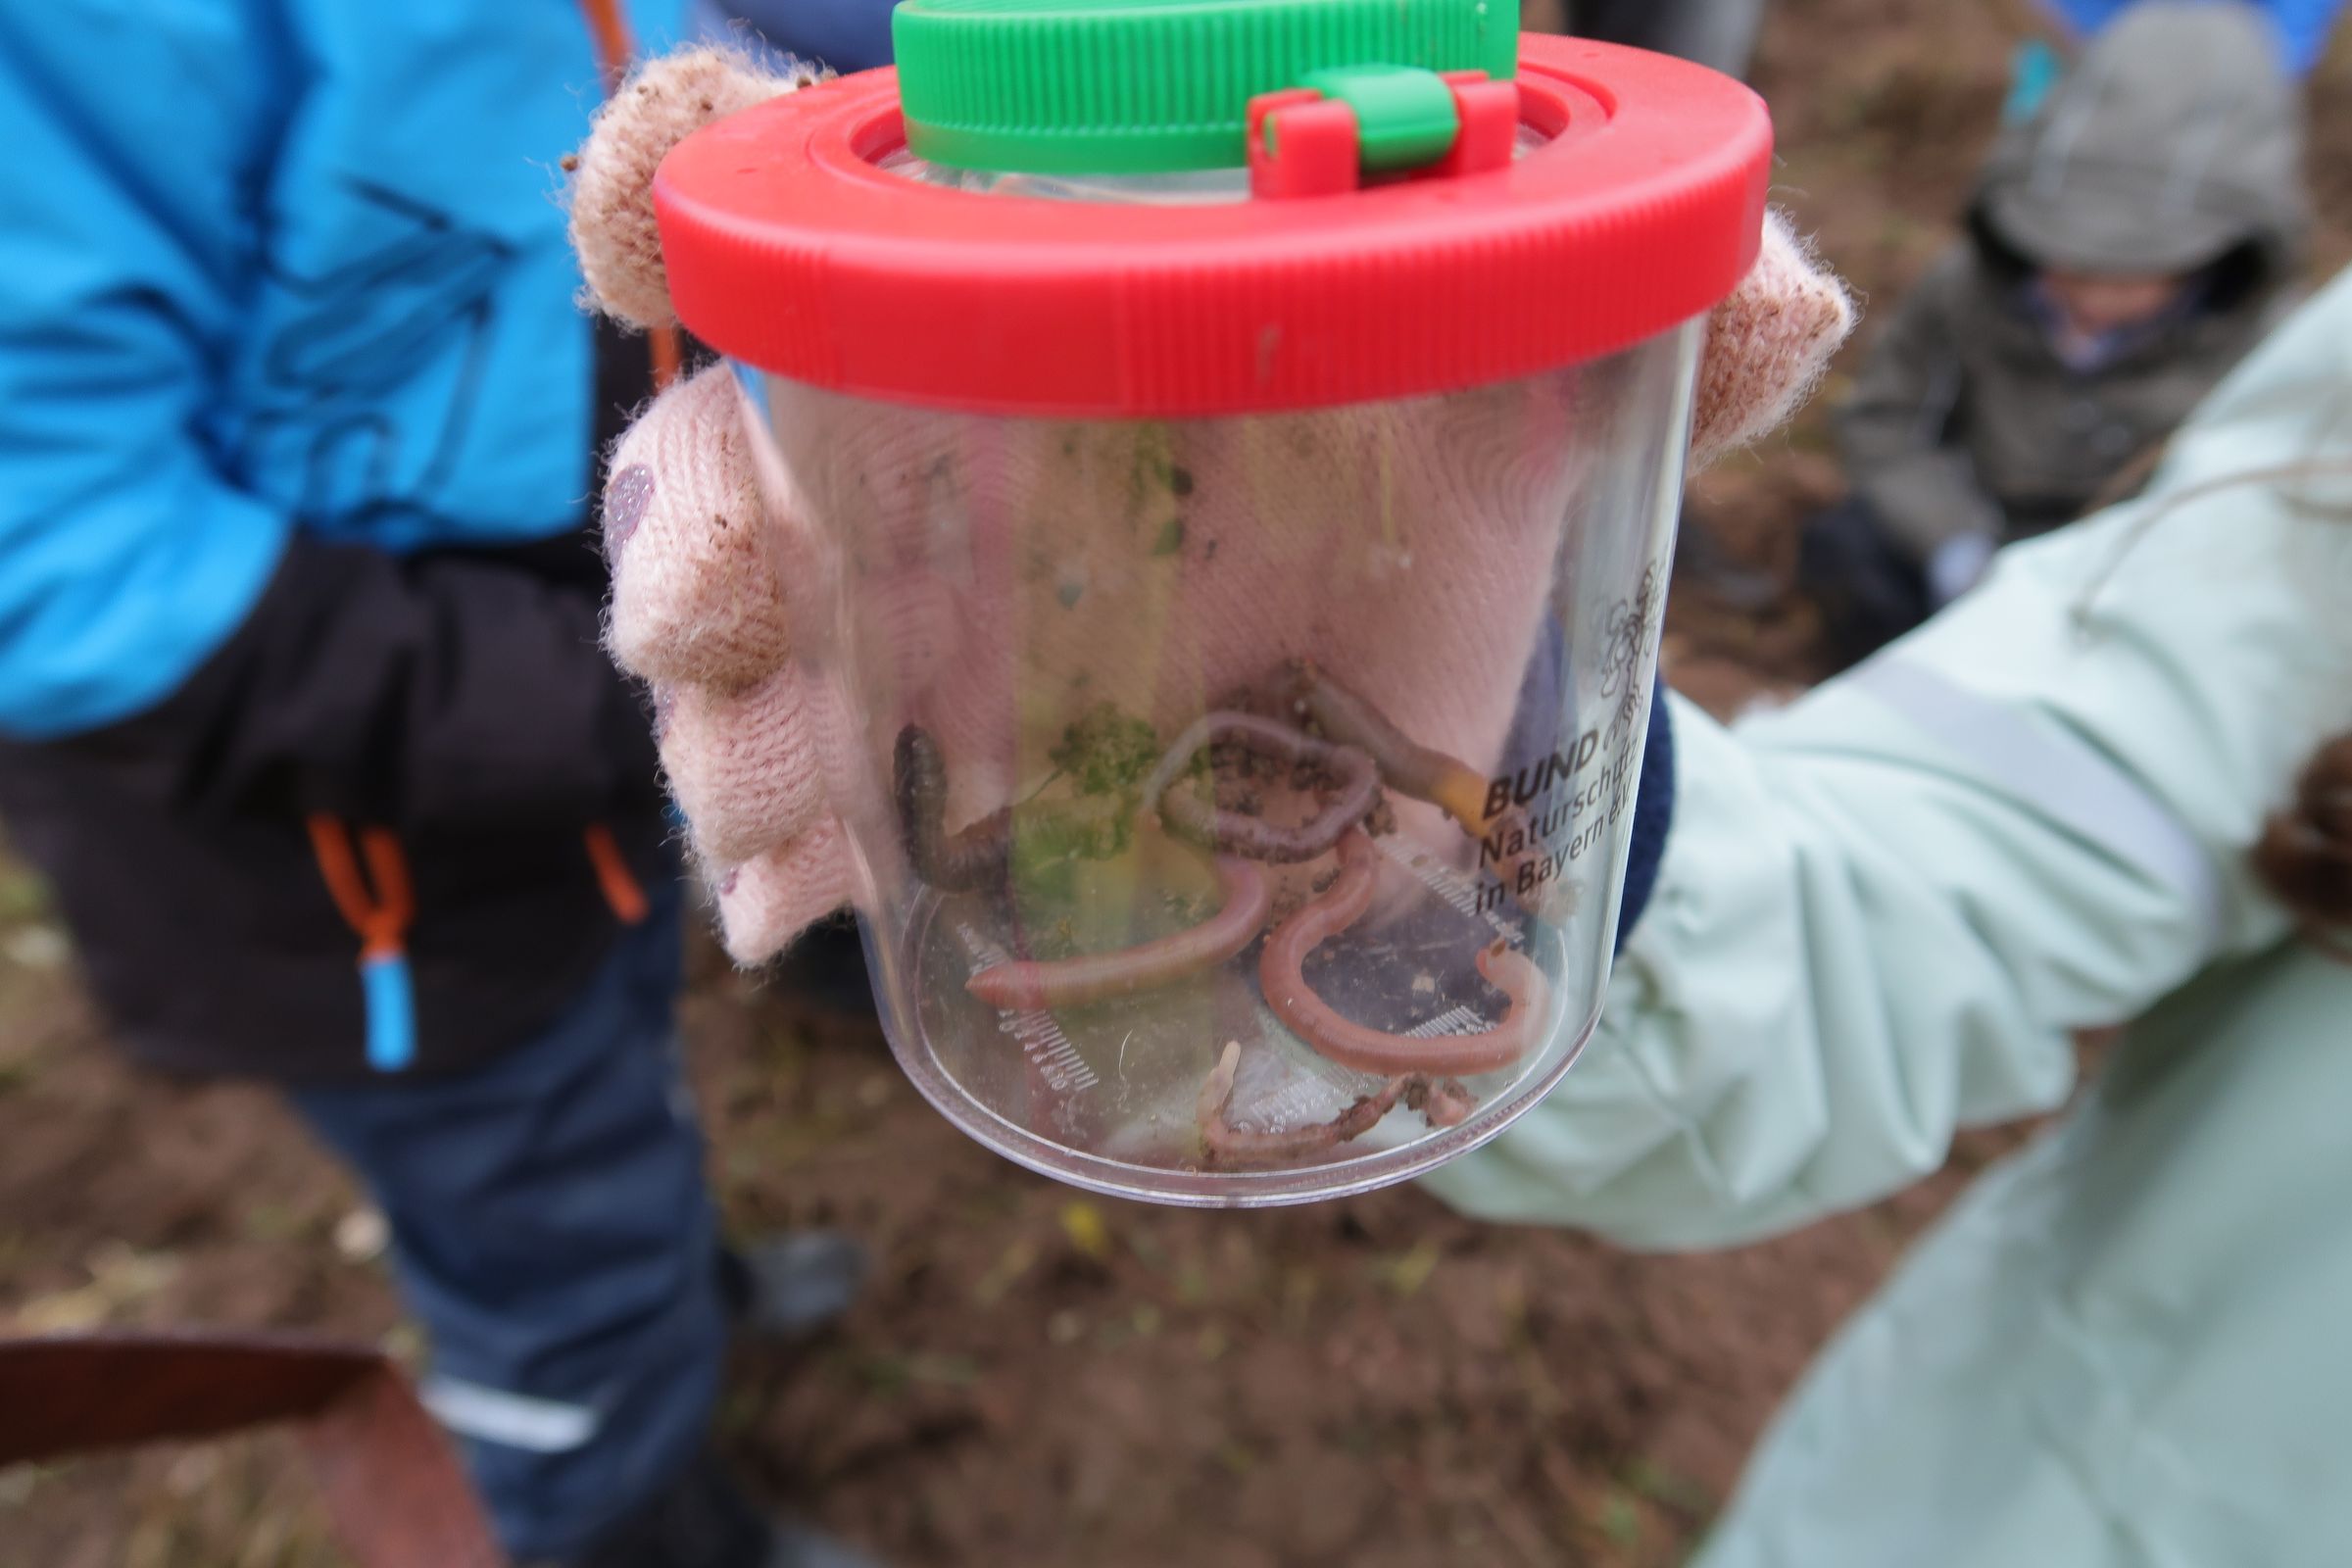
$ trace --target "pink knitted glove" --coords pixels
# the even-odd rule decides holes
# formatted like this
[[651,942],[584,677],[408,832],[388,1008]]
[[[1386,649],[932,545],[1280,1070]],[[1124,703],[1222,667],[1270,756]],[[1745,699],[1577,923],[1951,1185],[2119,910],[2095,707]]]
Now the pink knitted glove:
[[[728,950],[744,963],[767,956],[853,893],[845,815],[884,809],[888,784],[870,773],[868,715],[923,722],[951,761],[950,820],[959,822],[1007,799],[1006,759],[1042,756],[1048,737],[1022,734],[1016,695],[1065,685],[1173,730],[1215,697],[1299,656],[1345,672],[1417,741],[1475,760],[1494,756],[1550,589],[1559,530],[1594,443],[1529,437],[1604,427],[1616,401],[1606,372],[1547,378],[1433,399],[1229,422],[982,420],[858,402],[771,381],[766,427],[728,370],[718,368],[670,389],[620,441],[606,493],[606,535],[615,582],[608,641],[616,660],[656,687],[664,767],[718,897]],[[708,120],[795,86],[706,49],[653,63],[605,109],[579,160],[572,233],[596,301],[642,327],[671,322],[650,200],[651,173],[667,148]],[[1767,432],[1801,401],[1851,323],[1849,300],[1774,217],[1754,270],[1714,314],[1696,391],[1692,463],[1703,464]],[[1096,517],[1107,475],[1183,472],[1182,526],[1163,552]],[[1330,568],[1334,538],[1356,540],[1345,592],[1299,593]],[[853,567],[810,519],[867,518]],[[854,626],[863,646],[796,650],[795,627]],[[936,520],[945,508],[962,520],[954,560],[941,562]],[[1399,623],[1432,628],[1429,638],[1398,639]]]

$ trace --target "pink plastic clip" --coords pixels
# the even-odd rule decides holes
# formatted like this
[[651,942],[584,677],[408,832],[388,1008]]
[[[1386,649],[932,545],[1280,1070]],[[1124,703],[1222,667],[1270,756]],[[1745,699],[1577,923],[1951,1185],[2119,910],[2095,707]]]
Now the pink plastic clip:
[[1360,178],[1357,124],[1353,109],[1311,88],[1293,88],[1257,96],[1249,103],[1247,135],[1252,195],[1260,198],[1297,197],[1341,193],[1356,189]]
[[1512,159],[1521,114],[1519,90],[1515,80],[1493,80],[1475,70],[1443,74],[1451,89],[1461,124],[1448,156],[1426,171],[1427,177],[1453,177],[1507,168]]

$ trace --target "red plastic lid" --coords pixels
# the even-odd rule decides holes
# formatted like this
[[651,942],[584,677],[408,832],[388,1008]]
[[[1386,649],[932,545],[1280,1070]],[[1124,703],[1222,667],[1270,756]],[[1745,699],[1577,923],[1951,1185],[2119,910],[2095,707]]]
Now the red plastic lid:
[[1730,292],[1758,251],[1771,150],[1770,122],[1761,99],[1733,79],[1676,59],[1581,40],[1528,36],[1520,41],[1519,114],[1547,142],[1492,172],[1434,173],[1334,195],[1182,206],[1043,199],[942,188],[877,167],[904,143],[894,72],[867,72],[773,100],[704,128],[671,151],[654,192],[672,298],[684,325],[725,355],[808,384],[885,401],[993,413],[1067,416],[1183,416],[1289,410],[1443,392],[1523,376],[1616,351],[1699,314]]

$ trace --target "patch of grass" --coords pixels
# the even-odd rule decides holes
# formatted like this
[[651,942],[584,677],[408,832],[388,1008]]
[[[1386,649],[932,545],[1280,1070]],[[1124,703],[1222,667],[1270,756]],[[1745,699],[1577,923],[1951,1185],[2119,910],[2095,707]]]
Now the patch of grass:
[[1106,1220],[1098,1206],[1083,1200],[1073,1200],[1063,1204],[1057,1215],[1063,1235],[1073,1250],[1090,1260],[1100,1262],[1106,1260],[1112,1251],[1112,1237]]
[[59,1473],[60,1467],[40,1464],[26,1463],[0,1470],[0,1513],[25,1505],[50,1476]]
[[858,1378],[871,1392],[889,1397],[916,1386],[969,1387],[979,1380],[979,1365],[971,1356],[934,1352],[876,1352],[859,1358],[856,1368]]
[[971,1294],[975,1304],[984,1307],[996,1304],[1029,1273],[1039,1259],[1040,1253],[1037,1244],[1023,1237],[1009,1245],[973,1286]]
[[1612,1491],[1602,1501],[1595,1522],[1603,1537],[1620,1551],[1631,1553],[1639,1546],[1642,1532],[1642,1511],[1634,1498],[1622,1491]]
[[20,864],[0,859],[0,923],[14,923],[37,919],[47,914],[52,906],[52,897],[46,881],[39,874]]
[[1384,1262],[1381,1266],[1384,1283],[1399,1298],[1410,1298],[1423,1288],[1434,1273],[1442,1259],[1442,1250],[1434,1240],[1424,1239],[1403,1254]]
[[1699,1520],[1709,1517],[1715,1509],[1715,1498],[1695,1480],[1644,1456],[1635,1458],[1628,1466],[1623,1479],[1626,1487],[1639,1495],[1687,1519]]
[[262,1199],[246,1203],[241,1215],[241,1228],[248,1239],[258,1242],[271,1244],[290,1242],[312,1234],[316,1229],[313,1215],[301,1205],[271,1199]]

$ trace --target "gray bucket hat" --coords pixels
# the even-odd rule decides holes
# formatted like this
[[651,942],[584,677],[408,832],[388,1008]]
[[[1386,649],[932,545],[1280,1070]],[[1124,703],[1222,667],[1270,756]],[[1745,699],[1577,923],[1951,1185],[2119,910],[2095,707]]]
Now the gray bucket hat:
[[2297,248],[2308,219],[2302,176],[2302,105],[2267,18],[2239,0],[2141,0],[2111,24],[2031,120],[2003,135],[1979,184],[1978,217],[1998,241],[2032,263],[2090,271],[2174,272],[2192,270],[2248,242],[2267,247],[2280,263]]

